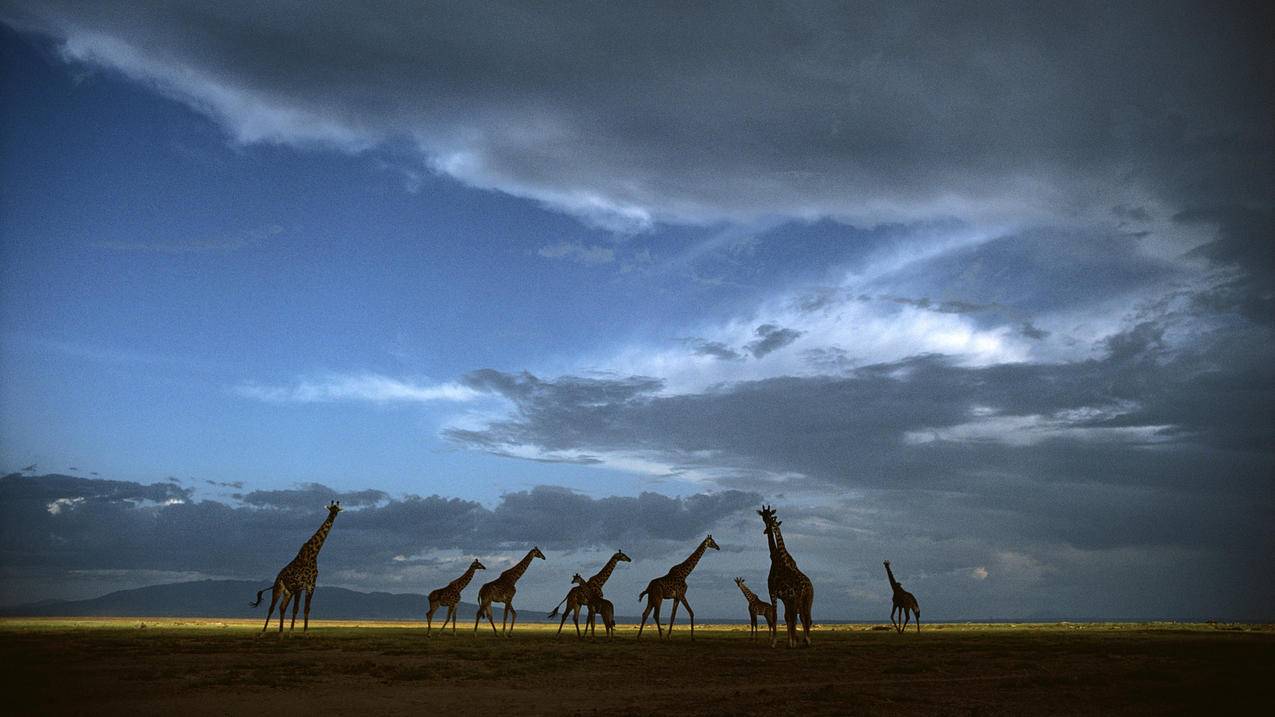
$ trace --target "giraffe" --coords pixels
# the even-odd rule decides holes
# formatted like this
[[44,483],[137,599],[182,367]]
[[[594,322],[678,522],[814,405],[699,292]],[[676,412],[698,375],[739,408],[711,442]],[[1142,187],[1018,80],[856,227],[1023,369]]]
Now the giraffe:
[[762,600],[748,588],[743,577],[736,577],[735,582],[747,600],[751,627],[752,640],[756,641],[757,631],[757,619],[759,614],[764,617],[771,632],[775,631],[776,611],[775,606]]
[[660,637],[664,637],[663,630],[659,620],[660,605],[664,599],[672,599],[673,603],[669,619],[668,631],[670,638],[679,602],[683,605],[690,617],[691,639],[694,639],[694,614],[685,596],[687,588],[686,579],[696,566],[707,548],[721,550],[710,534],[706,537],[686,560],[672,567],[664,576],[652,580],[639,596],[639,601],[645,596],[649,595],[638,634],[639,640],[648,616],[654,610],[655,623]]
[[432,616],[440,605],[448,606],[448,611],[441,629],[445,630],[448,620],[452,622],[454,635],[456,630],[456,622],[455,617],[462,592],[471,580],[476,570],[485,569],[481,562],[475,558],[464,574],[444,587],[431,591],[428,596],[427,627],[427,637],[432,633]]
[[[566,604],[557,634],[559,638],[568,614],[572,612],[578,638],[582,637],[578,618],[581,607],[588,607],[590,602],[602,597],[602,587],[609,578],[618,562],[631,562],[631,559],[621,550],[617,550],[599,572],[583,583],[573,587],[555,609],[547,615],[550,618],[556,615],[559,608]],[[589,607],[589,615],[592,616],[593,610]]]
[[[777,605],[776,598],[784,602],[789,648],[798,646],[796,620],[800,616],[803,626],[805,647],[810,645],[811,608],[813,600],[813,586],[808,577],[800,571],[784,544],[776,511],[768,505],[758,512],[763,520],[771,557],[771,567],[768,579],[768,587],[772,604]],[[776,632],[772,627],[771,636],[771,647],[776,645]]]
[[[512,601],[516,591],[516,583],[526,571],[533,558],[546,559],[538,547],[533,547],[520,562],[501,573],[498,578],[481,586],[479,593],[479,607],[476,615],[474,631],[476,635],[480,619],[485,613],[488,618],[494,634],[507,634],[511,638],[513,625],[516,621],[517,611],[512,608]],[[496,632],[491,605],[496,602],[503,603],[502,626],[500,633]],[[505,622],[511,615],[512,617],[506,633]]]
[[[615,624],[613,603],[605,598],[599,598],[590,604],[590,613],[596,612],[601,618],[605,629],[605,633],[608,638],[612,638],[614,634]],[[591,635],[595,628],[592,616],[588,621]]]
[[[896,581],[891,570],[890,560],[883,561],[893,593],[892,600],[891,620],[897,632],[902,633],[906,627],[909,619],[909,611],[915,614],[916,627],[918,634],[920,630],[920,614],[919,605],[915,597],[909,592],[903,589],[903,585]],[[900,615],[902,622],[896,621],[896,610]]]
[[330,531],[336,516],[342,510],[339,501],[333,501],[327,506],[328,516],[313,536],[302,545],[296,557],[279,572],[271,588],[265,588],[257,593],[256,601],[249,604],[254,608],[261,603],[263,593],[268,589],[272,589],[272,598],[262,633],[267,629],[275,606],[279,601],[279,634],[283,632],[284,615],[289,602],[293,603],[292,619],[289,631],[294,629],[302,592],[305,593],[303,632],[307,631],[312,598],[317,582],[317,557]]

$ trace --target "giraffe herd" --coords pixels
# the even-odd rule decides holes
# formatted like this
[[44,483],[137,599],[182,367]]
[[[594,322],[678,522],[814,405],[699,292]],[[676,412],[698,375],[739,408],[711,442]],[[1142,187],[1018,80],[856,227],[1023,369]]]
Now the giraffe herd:
[[[741,576],[734,579],[747,601],[753,639],[756,640],[759,615],[766,620],[772,648],[777,644],[777,604],[783,602],[788,647],[809,646],[814,592],[812,581],[800,570],[785,544],[776,510],[767,505],[757,512],[762,520],[770,557],[767,586],[770,602],[766,602],[750,590]],[[283,632],[285,614],[290,601],[293,609],[290,629],[294,629],[301,598],[305,597],[303,632],[307,631],[311,603],[317,580],[317,557],[341,509],[339,500],[328,504],[328,516],[312,537],[304,543],[295,558],[280,571],[271,587],[258,591],[253,607],[260,604],[267,589],[273,593],[262,634],[268,629],[276,603],[279,608],[279,634]],[[704,538],[690,556],[650,582],[637,599],[647,598],[637,636],[639,640],[652,611],[659,638],[671,637],[678,606],[684,606],[690,622],[690,637],[694,639],[694,613],[686,597],[688,577],[708,549],[721,550],[711,534]],[[623,551],[617,550],[596,574],[586,580],[579,573],[573,574],[571,590],[547,617],[552,618],[562,609],[558,638],[570,613],[579,639],[585,634],[596,636],[595,619],[601,618],[607,638],[614,636],[614,605],[603,596],[603,587],[619,563],[632,561]],[[517,583],[535,559],[546,559],[538,547],[533,547],[520,561],[480,588],[473,632],[477,634],[482,617],[487,617],[494,635],[511,637],[518,613],[512,606]],[[475,558],[462,576],[428,594],[427,636],[433,635],[432,618],[439,607],[448,607],[442,627],[443,631],[450,620],[455,635],[457,609],[463,592],[477,571],[486,567]],[[912,616],[920,632],[920,609],[916,598],[896,581],[888,559],[884,564],[892,591],[891,625],[902,634]],[[660,608],[664,600],[672,600],[667,632],[660,622]],[[495,628],[492,610],[495,603],[504,605],[500,632]],[[582,608],[587,611],[585,628],[582,632],[578,616]]]

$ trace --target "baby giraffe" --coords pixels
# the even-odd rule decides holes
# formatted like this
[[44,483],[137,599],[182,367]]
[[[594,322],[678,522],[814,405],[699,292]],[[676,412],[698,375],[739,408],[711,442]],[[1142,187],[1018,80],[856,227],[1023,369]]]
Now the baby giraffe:
[[454,635],[456,630],[456,614],[462,591],[472,579],[476,570],[485,569],[481,562],[475,559],[464,574],[444,587],[431,591],[428,596],[429,607],[427,613],[427,636],[432,635],[432,616],[440,605],[447,606],[448,610],[441,629],[445,630],[448,620],[452,622]]
[[[613,637],[615,623],[613,603],[609,600],[594,593],[590,593],[588,600],[588,612],[586,630],[592,638],[596,636],[596,627],[595,620],[596,616],[600,616],[604,625],[605,633],[608,638]],[[587,589],[587,581],[577,573],[573,577],[572,582]]]
[[[902,633],[906,627],[909,617],[909,611],[915,614],[917,632],[920,632],[920,614],[918,602],[911,593],[903,589],[902,585],[896,581],[892,573],[889,560],[883,561],[893,593],[892,602],[891,620],[897,632]],[[899,621],[895,619],[896,610],[899,614]]]
[[747,587],[742,577],[736,577],[735,582],[742,592],[748,603],[748,608],[751,625],[752,639],[755,641],[757,635],[758,619],[759,614],[766,619],[770,631],[774,630],[777,617],[775,606],[762,600]]

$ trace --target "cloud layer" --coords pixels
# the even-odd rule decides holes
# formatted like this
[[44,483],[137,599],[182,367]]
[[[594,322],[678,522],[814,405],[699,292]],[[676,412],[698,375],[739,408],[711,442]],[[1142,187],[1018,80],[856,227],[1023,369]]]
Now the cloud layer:
[[240,143],[329,144],[355,152],[386,143],[410,143],[432,169],[469,184],[529,198],[613,228],[639,228],[655,221],[696,223],[764,217],[834,217],[855,222],[908,221],[938,216],[1024,219],[1100,212],[1135,218],[1166,202],[1171,212],[1268,203],[1271,187],[1271,59],[1257,22],[1230,7],[1185,3],[1083,3],[1051,8],[987,2],[976,7],[853,3],[652,5],[556,4],[532,9],[496,3],[410,5],[318,2],[280,8],[252,2],[194,3],[177,2],[87,3],[6,2],[5,21],[55,37],[69,60],[125,73],[213,117]]

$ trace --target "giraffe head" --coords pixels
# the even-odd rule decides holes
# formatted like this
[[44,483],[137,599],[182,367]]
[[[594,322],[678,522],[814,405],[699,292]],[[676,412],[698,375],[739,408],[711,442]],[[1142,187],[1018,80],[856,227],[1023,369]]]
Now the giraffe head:
[[711,535],[710,533],[705,540],[705,546],[716,550],[720,550],[720,548]]
[[335,517],[342,509],[339,501],[331,501],[327,507],[327,509],[331,517]]
[[772,529],[781,525],[781,521],[778,520],[776,511],[770,506],[765,505],[757,512],[762,518],[765,528],[762,533],[769,535],[772,534]]
[[575,573],[572,578],[572,583],[575,584],[585,585],[587,582],[579,573]]
[[889,567],[891,563],[890,562],[889,560],[884,560],[883,563],[884,566]]
[[778,523],[775,518],[775,509],[768,505],[762,505],[761,510],[757,510],[757,515],[761,515],[761,522],[765,524],[766,528],[763,532],[770,533],[770,523]]
[[621,550],[617,550],[615,554],[612,556],[615,561],[622,562],[631,562],[631,559]]
[[531,556],[534,558],[538,558],[544,560],[545,556],[538,547],[533,547],[533,550],[531,552]]
[[745,582],[744,578],[740,577],[737,577],[733,579],[737,585],[741,587],[745,587]]
[[477,559],[474,559],[470,566],[470,570],[486,570],[485,566]]

